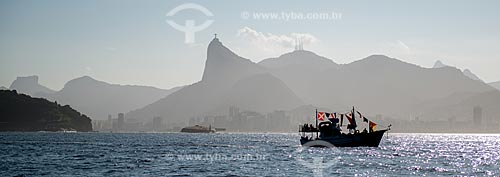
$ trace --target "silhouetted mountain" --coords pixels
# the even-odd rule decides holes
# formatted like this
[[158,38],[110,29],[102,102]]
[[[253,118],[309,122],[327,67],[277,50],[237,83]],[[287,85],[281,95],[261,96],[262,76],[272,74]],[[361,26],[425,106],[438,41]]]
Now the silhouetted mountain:
[[[471,79],[476,80],[483,82],[481,79],[474,74],[468,69],[464,69],[462,72],[464,75]],[[440,68],[447,67],[451,67],[453,66],[449,66],[444,64],[439,60],[437,60],[434,65],[433,68]]]
[[496,90],[491,90],[493,91],[489,91],[476,94],[455,94],[439,100],[435,101],[430,101],[426,103],[422,103],[419,108],[421,111],[414,113],[420,113],[414,115],[422,119],[443,120],[450,120],[450,119],[463,121],[464,120],[472,122],[473,118],[473,109],[476,105],[482,108],[482,116],[483,122],[496,122],[500,117],[500,96],[500,92]]
[[494,88],[498,89],[499,91],[500,89],[500,81],[496,81],[498,82],[495,82],[487,83]]
[[311,98],[309,99],[304,99],[307,103],[318,106],[331,108],[335,110],[340,110],[348,108],[352,105],[356,105],[361,111],[372,115],[379,114],[395,116],[405,116],[422,111],[414,106],[427,101],[436,101],[453,94],[477,94],[493,90],[492,88],[481,82],[475,81],[468,78],[459,70],[453,67],[429,68],[425,68],[412,64],[406,63],[396,59],[381,55],[373,55],[366,58],[347,64],[315,71],[309,67],[300,67],[300,65],[292,69],[283,64],[283,66],[273,66],[272,72],[282,80],[302,98]]
[[[425,68],[381,55],[375,55],[347,64],[339,65],[331,60],[317,55],[308,51],[296,51],[285,54],[277,58],[272,58],[261,61],[258,65],[238,56],[222,45],[219,40],[215,39],[209,44],[205,70],[202,80],[141,109],[129,113],[127,117],[149,119],[155,116],[160,116],[175,122],[185,122],[189,117],[211,114],[225,114],[229,106],[234,106],[263,113],[274,110],[291,110],[305,104],[328,108],[339,111],[348,110],[353,104],[367,115],[381,114],[385,116],[402,117],[421,115],[427,119],[447,119],[443,117],[425,117],[439,108],[452,106],[452,102],[461,104],[480,95],[489,93],[494,96],[493,88],[482,82],[470,79],[465,74],[455,67],[441,67],[442,63],[438,62],[435,68]],[[484,107],[498,104],[493,101]]]
[[207,54],[207,58],[203,75],[202,81],[207,82],[214,84],[231,85],[240,79],[251,75],[268,72],[265,69],[249,60],[241,57],[235,54],[223,45],[218,39],[213,39],[210,43],[208,47]]
[[149,120],[154,116],[159,116],[174,122],[184,122],[194,116],[201,116],[207,114],[219,114],[226,113],[229,107],[234,105],[238,106],[243,110],[250,110],[264,113],[274,110],[284,110],[293,108],[303,104],[298,97],[280,80],[274,76],[267,73],[266,69],[248,60],[238,56],[224,46],[218,39],[214,39],[210,43],[207,50],[207,58],[204,73],[201,81],[185,87],[174,93],[156,102],[141,109],[130,112],[127,117]]
[[17,92],[27,94],[32,96],[36,96],[39,94],[47,94],[54,93],[55,91],[48,88],[39,84],[38,81],[38,76],[27,76],[25,77],[17,77],[17,79],[11,84],[10,89],[12,90],[16,90]]
[[444,64],[439,60],[437,60],[434,65],[433,68],[438,68],[447,67],[451,67],[449,66]]
[[81,114],[67,105],[63,106],[60,105],[42,98],[33,98],[24,94],[18,94],[16,91],[2,90],[0,92],[0,131],[60,131],[65,130],[88,131],[92,131],[92,127],[90,118]]
[[469,78],[475,80],[479,81],[483,82],[482,81],[479,77],[474,74],[468,69],[464,69],[462,73]]
[[338,64],[327,58],[318,55],[310,51],[302,50],[297,50],[292,52],[284,54],[277,58],[271,58],[262,60],[259,64],[267,68],[276,69],[290,68],[297,69],[302,69],[297,72],[304,72],[322,70],[334,68],[338,67]]
[[335,63],[331,60],[317,55],[309,51],[300,50],[282,55],[277,58],[271,58],[263,60],[258,64],[265,67],[271,72],[271,73],[279,78],[287,84],[300,98],[306,102],[311,103],[322,98],[324,96],[314,91],[319,85],[308,85],[303,83],[312,83],[317,84],[321,81],[318,77],[322,78],[329,74],[329,71],[338,69],[339,65]]
[[[227,94],[226,96],[227,104],[223,107],[226,108],[233,106],[250,110],[256,110],[263,113],[271,112],[277,110],[289,110],[294,108],[303,104],[301,100],[279,79],[270,74],[259,74],[244,78],[235,83]],[[223,109],[225,113],[227,109]]]
[[77,78],[66,83],[63,89],[52,94],[40,95],[51,100],[57,101],[62,104],[68,104],[95,119],[106,119],[109,114],[123,113],[140,108],[152,103],[165,96],[180,89],[179,87],[168,90],[159,89],[154,87],[126,85],[110,84],[105,82],[96,80],[88,76]]

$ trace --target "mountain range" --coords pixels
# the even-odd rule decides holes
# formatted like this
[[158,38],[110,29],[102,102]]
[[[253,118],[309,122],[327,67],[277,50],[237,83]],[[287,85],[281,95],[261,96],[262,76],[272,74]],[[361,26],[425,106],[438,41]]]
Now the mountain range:
[[339,64],[330,59],[305,50],[298,50],[273,58],[265,59],[257,63],[237,55],[215,38],[208,44],[206,61],[202,79],[190,85],[164,90],[151,87],[110,84],[86,76],[69,81],[60,92],[51,90],[38,84],[38,76],[18,77],[11,86],[12,89],[69,105],[95,119],[104,119],[109,114],[130,111],[126,114],[127,118],[149,121],[154,117],[163,117],[168,123],[184,123],[193,117],[201,117],[207,115],[226,115],[230,105],[245,110],[267,113],[277,110],[285,110],[294,117],[302,118],[318,107],[339,112],[347,112],[353,105],[366,115],[381,115],[394,118],[405,119],[418,117],[422,120],[445,120],[451,117],[458,120],[470,120],[472,116],[472,107],[480,105],[483,109],[483,116],[496,120],[500,114],[500,92],[492,87],[498,87],[499,83],[486,84],[467,69],[463,70],[443,64],[439,59],[432,68],[427,68],[382,55],[374,55],[346,64]]
[[58,91],[54,91],[43,86],[38,83],[38,76],[30,76],[26,77],[18,77],[12,84],[10,89],[19,91],[21,93],[25,93],[32,96],[45,98],[52,101],[56,101],[60,104],[69,105],[79,111],[87,115],[93,119],[106,119],[110,114],[115,115],[118,113],[125,113],[129,111],[143,107],[167,95],[180,89],[182,87],[177,87],[167,90],[144,86],[110,84],[105,82],[96,80],[88,76],[85,76],[68,81],[64,86],[64,88]]
[[[500,112],[489,108],[498,104],[500,100],[482,101],[488,95],[492,98],[496,98],[500,93],[480,80],[472,79],[464,72],[454,67],[447,67],[425,68],[382,55],[374,55],[346,64],[338,64],[327,58],[319,56],[310,51],[298,50],[273,58],[266,59],[258,63],[254,63],[235,54],[222,44],[217,38],[209,43],[207,51],[207,58],[202,80],[184,88],[143,108],[129,112],[127,117],[148,119],[155,116],[163,117],[174,122],[185,122],[191,117],[215,114],[222,114],[227,111],[229,106],[237,106],[244,110],[250,110],[264,113],[274,110],[290,110],[306,105],[313,105],[317,107],[326,107],[334,110],[346,112],[353,104],[363,112],[372,115],[380,114],[397,118],[418,117],[431,120],[446,119],[450,116],[454,116],[458,119],[470,119],[472,112],[471,104],[485,107],[484,116],[499,116]],[[433,115],[437,112],[447,115],[439,117]],[[435,108],[446,108],[445,111]]]
[[260,112],[269,112],[275,110],[289,110],[304,104],[288,86],[275,76],[267,72],[266,68],[254,63],[249,60],[236,55],[222,44],[218,39],[214,39],[208,46],[206,63],[204,73],[201,81],[185,87],[143,108],[129,112],[125,117],[149,119],[156,116],[162,117],[172,122],[186,122],[190,117],[212,114],[225,114],[230,106],[236,106],[245,109]]
[[[473,73],[468,69],[464,69],[462,72],[463,74],[471,79],[476,80],[482,81],[478,76]],[[439,60],[437,60],[434,65],[433,68],[437,68],[450,67],[454,67],[452,66],[446,65]]]
[[[289,61],[285,60],[276,66],[269,67],[270,71],[279,77],[297,93],[302,98],[310,98],[307,102],[314,105],[340,110],[346,109],[351,105],[355,105],[364,112],[373,115],[377,114],[392,115],[399,117],[412,114],[419,115],[431,110],[417,106],[421,103],[430,101],[434,102],[454,93],[461,95],[469,93],[476,94],[492,90],[490,86],[478,81],[470,79],[459,70],[453,67],[435,68],[425,68],[382,55],[373,55],[366,58],[347,64],[341,65],[331,64],[316,68],[308,66],[301,67],[305,64],[298,63],[295,67],[290,67]],[[303,62],[314,62],[310,60],[320,61],[320,57],[302,57]],[[296,51],[287,55],[296,55],[304,51]],[[265,65],[267,61],[265,59],[261,64]]]
[[50,94],[55,92],[55,91],[44,86],[39,84],[38,80],[39,80],[38,76],[27,76],[23,77],[17,77],[17,79],[13,81],[9,89],[14,90],[18,91],[17,92],[35,96],[38,94]]

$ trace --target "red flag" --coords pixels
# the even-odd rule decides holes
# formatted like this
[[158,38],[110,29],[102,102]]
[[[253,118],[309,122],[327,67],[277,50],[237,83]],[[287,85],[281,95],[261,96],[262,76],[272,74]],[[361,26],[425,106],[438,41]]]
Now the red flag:
[[345,114],[351,125],[355,125],[355,124],[352,118],[352,114],[350,113],[346,114]]
[[376,125],[378,124],[373,123],[375,122],[369,121],[369,127],[371,132],[374,132],[376,129]]
[[318,120],[323,121],[325,117],[325,113],[323,112],[318,112],[317,117]]

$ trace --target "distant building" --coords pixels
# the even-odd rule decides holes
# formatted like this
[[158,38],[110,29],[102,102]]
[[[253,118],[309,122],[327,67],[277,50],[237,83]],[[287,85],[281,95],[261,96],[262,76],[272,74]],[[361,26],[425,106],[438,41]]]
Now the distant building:
[[267,125],[269,127],[265,127],[266,129],[266,131],[274,131],[283,132],[290,131],[291,127],[290,126],[290,118],[287,116],[286,115],[285,111],[274,111],[272,112],[267,114],[267,118],[266,122],[260,123],[261,126]]
[[153,117],[153,130],[155,131],[159,131],[164,130],[165,127],[163,125],[163,119],[160,117]]
[[474,125],[477,126],[481,126],[482,122],[482,108],[479,106],[475,106],[473,109],[473,117]]
[[116,121],[113,121],[112,126],[114,131],[119,131],[123,130],[125,123],[124,115],[123,113],[119,113],[117,118]]
[[216,116],[214,117],[213,126],[219,128],[223,128],[227,127],[228,119],[227,121],[227,116]]
[[124,113],[119,113],[118,116],[118,125],[119,129],[123,129],[125,122]]
[[112,116],[110,113],[108,116],[108,119],[105,124],[104,129],[111,130],[112,129],[113,119],[112,121]]
[[229,109],[229,116],[231,119],[235,119],[234,118],[239,116],[240,112],[239,113],[239,108],[234,106],[231,106]]

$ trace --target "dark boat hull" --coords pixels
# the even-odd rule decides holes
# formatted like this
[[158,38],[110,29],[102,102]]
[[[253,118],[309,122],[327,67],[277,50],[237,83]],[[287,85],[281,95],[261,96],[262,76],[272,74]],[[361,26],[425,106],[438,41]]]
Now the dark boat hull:
[[374,132],[368,133],[361,133],[346,135],[340,135],[329,137],[322,137],[315,139],[309,139],[301,138],[300,143],[301,141],[301,145],[311,146],[316,147],[324,147],[324,145],[318,144],[317,145],[312,141],[320,140],[325,141],[332,144],[333,146],[340,147],[363,147],[361,146],[370,147],[378,147],[382,138],[384,134],[387,130],[379,130]]
[[181,129],[181,132],[186,133],[215,133],[215,131],[209,127],[200,126],[198,125],[194,125],[196,126],[186,127]]

